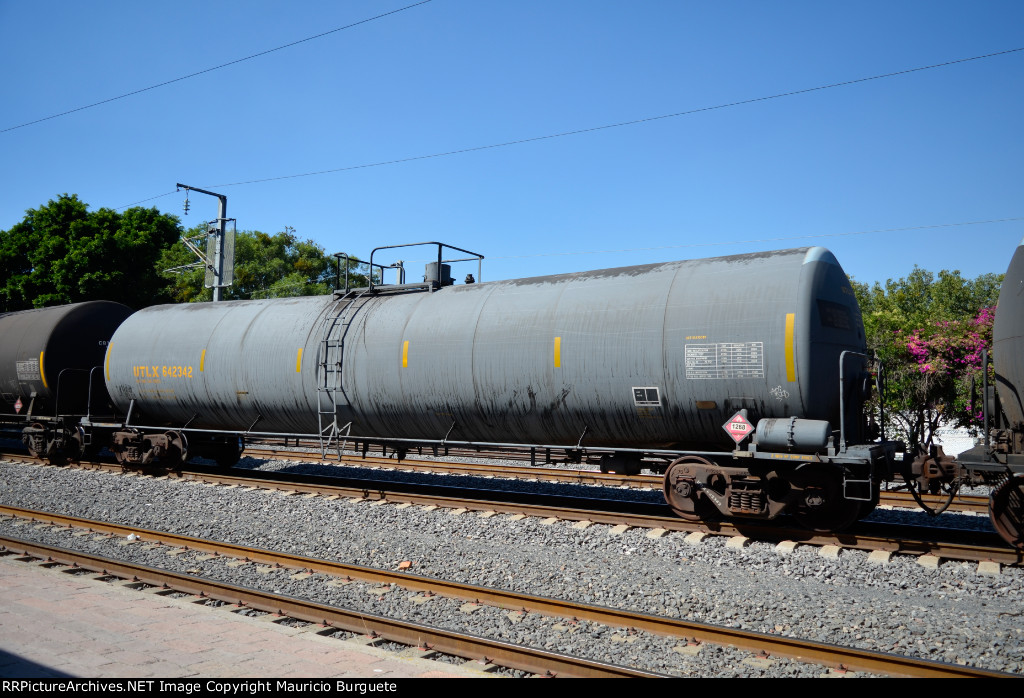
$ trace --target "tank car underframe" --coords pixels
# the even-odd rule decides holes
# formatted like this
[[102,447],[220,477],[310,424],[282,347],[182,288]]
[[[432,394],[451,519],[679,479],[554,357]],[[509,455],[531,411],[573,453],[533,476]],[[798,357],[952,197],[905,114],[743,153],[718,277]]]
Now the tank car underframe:
[[[529,449],[534,464],[538,450],[543,452],[543,462],[553,462],[552,452],[564,454],[563,462],[599,462],[603,471],[637,474],[645,464],[658,470],[657,462],[665,463],[664,493],[667,502],[678,515],[690,519],[712,519],[724,517],[771,519],[783,513],[791,514],[810,530],[838,530],[871,513],[878,501],[880,481],[892,477],[893,455],[900,445],[893,442],[850,447],[843,451],[821,455],[750,450],[720,451],[691,451],[675,449],[636,449],[586,448],[581,446],[398,439],[352,436],[339,446],[363,451],[364,456],[372,446],[380,446],[385,453],[390,449],[401,461],[410,450],[429,448],[442,456],[448,448],[493,449]],[[288,434],[265,432],[226,433],[209,430],[135,425],[112,430],[111,447],[123,465],[174,464],[196,455],[216,460],[223,465],[232,465],[242,454],[233,444],[251,436],[317,440],[318,434]]]
[[183,463],[189,460],[188,440],[182,431],[170,430],[159,433],[144,433],[136,429],[122,429],[111,434],[110,447],[121,466],[140,465],[149,465],[156,462],[167,463]]
[[964,472],[963,479],[973,484],[985,484],[992,487],[989,503],[989,515],[996,532],[1012,546],[1024,552],[1024,455],[1017,453],[1007,453],[1003,442],[996,438],[991,438],[989,446],[978,446],[961,454],[957,460]]
[[243,437],[239,434],[227,433],[193,432],[183,429],[171,429],[152,427],[130,427],[125,425],[112,430],[109,435],[109,446],[120,464],[125,467],[157,465],[165,467],[176,467],[196,457],[215,461],[220,467],[230,467],[236,464],[241,457],[244,447]]
[[78,424],[79,416],[32,415],[30,411],[24,415],[0,415],[0,424],[6,429],[16,432],[25,447],[34,457],[43,458],[55,464],[61,464],[79,459],[86,442],[85,433]]
[[[996,532],[1007,542],[1019,551],[1024,551],[1024,424],[1021,420],[1024,407],[1020,397],[1022,369],[1021,339],[1024,335],[1024,308],[1021,304],[1019,288],[1021,284],[1024,240],[1013,256],[1002,287],[993,330],[993,345],[997,354],[994,366],[996,381],[993,386],[988,383],[990,361],[989,350],[982,351],[982,360],[982,410],[984,443],[962,453],[956,459],[960,480],[971,484],[984,484],[992,487],[989,503],[989,515]],[[1008,288],[1016,289],[1012,295],[1005,292]]]
[[692,520],[705,520],[724,517],[771,519],[783,513],[792,514],[804,527],[819,531],[838,531],[870,513],[878,503],[880,481],[885,477],[896,444],[856,447],[840,457],[801,454],[740,451],[711,457],[689,454],[680,456],[666,470],[664,484],[665,501],[681,517]]
[[23,443],[32,455],[38,458],[44,458],[54,464],[62,464],[80,459],[89,442],[85,431],[78,423],[76,418],[60,417],[35,417],[22,429],[21,438]]
[[[53,464],[62,464],[79,461],[83,458],[91,456],[109,441],[105,434],[94,440],[94,431],[90,426],[95,419],[115,420],[115,416],[110,413],[111,408],[96,387],[99,383],[101,374],[97,366],[90,369],[65,368],[59,372],[51,405],[44,404],[46,414],[35,413],[38,407],[35,395],[31,398],[24,414],[0,414],[0,425],[19,429],[22,443],[33,456],[45,459]],[[87,375],[85,402],[77,405],[86,413],[64,412],[62,394],[75,394],[74,385],[69,389],[70,377]]]
[[[666,501],[677,514],[688,519],[712,519],[724,517],[771,519],[783,513],[794,515],[802,524],[813,530],[837,530],[870,513],[878,502],[879,482],[892,478],[893,455],[900,445],[892,442],[850,447],[837,453],[833,448],[823,455],[758,450],[753,444],[746,450],[724,451],[695,451],[675,449],[595,448],[557,444],[543,445],[400,439],[351,436],[339,448],[354,448],[366,454],[372,446],[380,446],[385,453],[390,449],[401,461],[410,450],[428,448],[442,455],[450,448],[491,449],[529,449],[532,462],[555,462],[552,453],[563,454],[562,462],[599,462],[602,471],[636,475],[645,466],[665,473],[663,484]],[[318,434],[286,434],[266,432],[222,432],[184,427],[151,426],[83,419],[47,417],[24,421],[23,442],[34,455],[59,463],[80,459],[88,450],[107,445],[124,467],[177,466],[194,457],[208,458],[225,467],[233,466],[242,455],[246,435],[317,440]]]

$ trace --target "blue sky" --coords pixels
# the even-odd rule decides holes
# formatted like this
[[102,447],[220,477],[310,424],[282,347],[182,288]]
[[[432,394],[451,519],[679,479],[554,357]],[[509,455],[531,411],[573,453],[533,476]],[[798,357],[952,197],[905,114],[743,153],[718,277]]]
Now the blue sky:
[[[1003,271],[1024,233],[1024,51],[822,90],[543,140],[373,167],[360,166],[523,140],[735,103],[1024,47],[1024,4],[1018,0],[809,2],[532,0],[438,0],[199,76],[18,129],[21,124],[160,83],[404,7],[416,0],[305,2],[182,0],[174,3],[50,0],[0,0],[0,59],[2,63],[0,230],[61,193],[75,193],[93,209],[136,203],[181,216],[184,194],[172,194],[176,181],[224,193],[239,228],[277,232],[288,226],[332,252],[366,255],[374,246],[433,240],[484,253],[484,280],[814,245],[829,247],[855,279],[872,281],[907,275],[915,263],[928,270],[958,269],[966,276]],[[188,226],[216,216],[216,199],[192,194]],[[274,178],[340,168],[357,168],[306,177]]]

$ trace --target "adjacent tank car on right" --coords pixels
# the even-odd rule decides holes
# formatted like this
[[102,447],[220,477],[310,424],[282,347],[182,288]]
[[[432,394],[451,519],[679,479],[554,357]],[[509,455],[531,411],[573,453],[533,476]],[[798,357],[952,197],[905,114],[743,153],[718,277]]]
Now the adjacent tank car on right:
[[990,500],[990,516],[996,529],[1002,537],[1019,549],[1024,550],[1024,239],[1012,257],[1000,292],[993,330],[993,352],[994,386],[984,385],[984,444],[960,454],[957,460],[969,475],[971,481],[988,483],[994,487]]

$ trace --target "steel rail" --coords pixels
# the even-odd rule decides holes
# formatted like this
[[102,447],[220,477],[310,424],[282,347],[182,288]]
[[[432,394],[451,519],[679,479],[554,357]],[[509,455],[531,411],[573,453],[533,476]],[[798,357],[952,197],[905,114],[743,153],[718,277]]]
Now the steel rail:
[[[691,522],[672,515],[648,514],[519,502],[508,502],[431,493],[399,492],[389,489],[390,483],[376,481],[366,486],[347,486],[254,478],[249,475],[237,475],[233,472],[186,472],[168,473],[166,477],[211,484],[274,490],[368,501],[384,501],[471,511],[516,514],[563,520],[687,533],[698,532],[721,536],[741,536],[754,540],[768,542],[792,541],[815,546],[836,545],[844,548],[915,555],[929,555],[954,560],[1020,565],[1024,560],[1024,554],[998,541],[995,545],[936,539],[935,532],[910,538],[887,532],[884,525],[861,522],[854,530],[831,533],[820,533],[794,528],[775,522],[731,520]],[[946,536],[963,535],[955,530],[942,530]],[[120,466],[100,466],[120,473]]]
[[662,488],[663,479],[659,476],[627,475],[580,469],[560,469],[537,466],[478,463],[462,463],[404,458],[400,459],[384,456],[343,455],[341,460],[334,458],[322,458],[319,454],[278,448],[249,448],[243,454],[253,457],[282,459],[323,464],[365,468],[379,468],[409,471],[419,471],[516,478],[534,478],[539,480],[593,485]]
[[[160,532],[12,507],[1,506],[0,514],[63,527],[73,527],[122,536],[133,533],[143,541],[241,559],[382,584],[395,584],[409,590],[439,594],[504,608],[558,617],[580,619],[611,626],[633,628],[694,641],[733,646],[746,650],[793,658],[804,662],[895,676],[934,677],[988,677],[1011,676],[1001,672],[791,638],[585,604],[421,576],[282,553]],[[268,595],[245,589],[257,595],[258,602],[266,604]],[[295,617],[321,623],[321,618],[291,614]],[[239,602],[256,607],[250,597],[240,597]],[[269,607],[263,605],[258,608],[275,612],[272,595]],[[358,622],[368,616],[356,613]],[[238,587],[231,587],[232,593],[238,593]],[[332,607],[316,605],[317,610]]]
[[[304,462],[362,468],[376,468],[420,472],[519,478],[597,486],[662,489],[664,479],[659,475],[627,475],[586,470],[571,470],[533,466],[496,466],[485,463],[452,463],[404,458],[400,460],[384,456],[343,456],[342,460],[326,459],[315,453],[274,448],[258,448],[246,453],[254,457],[278,458]],[[964,495],[954,499],[949,510],[987,514],[989,497]],[[913,498],[908,492],[883,490],[880,496],[880,505],[919,509]],[[931,506],[938,506],[946,501],[944,497],[924,494],[923,500]],[[35,458],[22,454],[16,454],[25,462],[38,462]]]
[[506,502],[433,494],[423,494],[387,491],[387,483],[376,483],[377,487],[345,487],[289,481],[283,483],[227,474],[182,473],[180,477],[191,480],[248,487],[281,489],[298,493],[320,494],[371,501],[384,500],[394,503],[405,503],[481,512],[490,511],[616,526],[620,525],[676,532],[698,532],[729,536],[742,536],[755,540],[774,542],[789,540],[812,545],[839,545],[846,548],[916,555],[931,555],[943,558],[976,562],[989,561],[1016,566],[1024,560],[1024,554],[1003,544],[991,545],[932,539],[908,539],[881,532],[882,526],[862,523],[857,530],[832,533],[817,533],[768,522],[719,521],[691,522],[672,515],[643,514],[516,502]]
[[[341,460],[322,457],[317,453],[274,447],[248,448],[245,455],[354,467],[376,467],[388,469],[533,479],[548,481],[601,486],[661,489],[664,481],[662,475],[628,475],[580,469],[571,470],[538,466],[495,465],[486,463],[461,463],[381,456],[342,455]],[[964,511],[987,514],[989,497],[964,495],[954,499],[950,506],[949,511]],[[917,503],[908,492],[883,490],[880,495],[880,505],[918,509]],[[945,502],[945,497],[934,495],[923,495],[922,499],[931,506],[939,506]]]
[[205,578],[201,578],[28,541],[0,536],[0,544],[8,551],[171,590],[227,602],[232,604],[352,632],[377,636],[398,643],[508,667],[535,674],[576,678],[658,678],[666,675],[570,656],[444,629],[341,608],[297,598],[274,594]]
[[[951,502],[948,511],[953,512],[969,512],[988,515],[989,501],[989,496],[959,495]],[[887,491],[883,490],[880,499],[880,504],[895,507],[903,507],[917,510],[919,507],[911,494],[904,491]],[[923,495],[922,500],[931,507],[937,507],[945,503],[946,497],[934,495]]]

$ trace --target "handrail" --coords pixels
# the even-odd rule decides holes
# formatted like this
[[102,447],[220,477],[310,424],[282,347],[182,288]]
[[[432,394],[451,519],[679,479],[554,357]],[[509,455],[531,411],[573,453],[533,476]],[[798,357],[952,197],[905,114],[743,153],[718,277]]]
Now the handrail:
[[[349,255],[343,252],[333,254],[337,261],[336,272],[335,290],[340,289],[341,279],[342,256],[345,260],[345,281],[344,290],[347,294],[351,289],[349,283],[349,263],[354,260],[359,264],[367,264],[357,258]],[[380,269],[382,280],[385,269],[398,269],[402,270],[402,276],[404,280],[404,270],[400,262],[389,266],[379,265],[374,265],[372,262],[368,263],[369,269],[367,280],[368,287],[372,288],[373,282],[373,278],[374,266]]]
[[[844,372],[846,355],[859,356],[866,359],[872,359],[869,355],[859,352],[854,352],[849,350],[845,350],[840,354],[839,363],[839,386],[840,408],[840,436],[841,452],[847,451],[846,434],[845,411],[845,379]],[[880,394],[880,401],[883,399]]]
[[[477,281],[482,280],[482,262],[484,256],[474,252],[436,241],[423,242],[384,246],[378,247],[371,251],[370,260],[371,271],[374,265],[373,260],[375,254],[382,250],[427,245],[436,245],[438,249],[437,254],[437,263],[436,278],[427,282],[435,285],[431,290],[442,287],[442,265],[446,262],[457,262],[477,260],[478,264]],[[472,256],[464,259],[453,259],[447,260],[443,259],[443,249],[453,250]],[[371,277],[369,289],[372,293],[374,286],[373,281]]]

